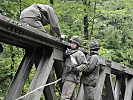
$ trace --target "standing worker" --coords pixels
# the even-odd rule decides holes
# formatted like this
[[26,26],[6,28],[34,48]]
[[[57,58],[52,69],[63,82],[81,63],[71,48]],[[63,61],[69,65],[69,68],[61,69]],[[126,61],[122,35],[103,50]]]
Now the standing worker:
[[100,48],[99,43],[96,41],[94,41],[90,43],[90,54],[87,60],[88,62],[88,66],[79,66],[75,68],[75,72],[81,71],[82,73],[81,80],[81,84],[83,84],[84,90],[84,92],[85,100],[94,100],[94,92],[96,91],[94,91],[97,84],[99,78],[99,74],[100,68],[98,60],[99,56],[98,55],[98,51]]
[[71,46],[70,44],[70,49],[67,49],[65,52],[65,67],[62,78],[62,82],[64,83],[63,85],[61,97],[61,100],[73,100],[74,98],[73,96],[76,83],[79,83],[79,71],[77,74],[74,70],[75,68],[79,66],[80,67],[85,67],[87,66],[87,62],[86,58],[84,54],[79,48],[81,45],[82,40],[80,36],[72,36],[70,40]]
[[54,35],[60,38],[60,30],[57,16],[56,15],[53,8],[48,5],[40,4],[34,4],[30,6],[22,11],[20,17],[20,23],[27,23],[28,25],[38,29],[46,33],[46,30],[42,27],[49,24],[50,24],[52,32],[54,33]]

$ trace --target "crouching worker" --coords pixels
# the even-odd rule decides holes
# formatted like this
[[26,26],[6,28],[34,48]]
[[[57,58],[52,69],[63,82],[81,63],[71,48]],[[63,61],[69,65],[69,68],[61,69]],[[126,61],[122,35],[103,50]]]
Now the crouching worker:
[[99,77],[99,72],[100,68],[98,60],[99,56],[98,55],[98,51],[100,48],[99,43],[96,41],[94,41],[90,43],[90,54],[87,58],[88,66],[79,66],[75,68],[75,72],[82,71],[81,82],[82,85],[83,83],[84,90],[84,94],[85,100],[94,100],[95,87],[96,87]]
[[40,4],[34,4],[30,6],[22,11],[20,17],[20,23],[25,23],[32,27],[36,28],[46,33],[46,30],[42,27],[49,24],[50,24],[52,32],[55,36],[60,37],[60,30],[57,16],[56,15],[53,8],[48,5]]
[[64,84],[63,85],[61,97],[61,100],[72,100],[74,99],[73,94],[74,96],[74,90],[77,82],[78,84],[79,80],[79,72],[76,72],[75,69],[77,67],[87,67],[87,62],[86,58],[84,54],[79,48],[81,45],[82,40],[80,36],[72,36],[70,40],[71,46],[70,44],[70,49],[67,49],[65,52],[65,68],[63,73],[62,80]]

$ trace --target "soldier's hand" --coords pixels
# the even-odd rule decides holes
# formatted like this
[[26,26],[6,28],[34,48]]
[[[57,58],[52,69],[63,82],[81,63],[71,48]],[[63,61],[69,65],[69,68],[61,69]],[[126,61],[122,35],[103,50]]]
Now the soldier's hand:
[[71,55],[71,49],[66,48],[68,49],[65,51],[65,55],[67,56]]
[[79,74],[79,72],[76,67],[78,66],[73,66],[71,71],[76,74]]
[[66,37],[66,35],[62,35],[61,33],[61,38],[63,41]]

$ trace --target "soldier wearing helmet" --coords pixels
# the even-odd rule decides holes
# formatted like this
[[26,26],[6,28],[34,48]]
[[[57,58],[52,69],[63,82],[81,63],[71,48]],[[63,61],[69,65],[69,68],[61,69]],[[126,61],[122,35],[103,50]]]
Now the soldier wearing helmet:
[[75,42],[80,48],[82,44],[82,38],[79,36],[72,36],[70,40],[70,42]]
[[87,67],[87,62],[86,58],[84,54],[79,48],[80,46],[81,48],[81,44],[82,40],[80,36],[72,36],[70,40],[70,48],[67,48],[66,52],[65,50],[65,66],[62,78],[62,82],[64,83],[63,85],[61,97],[61,100],[73,100],[74,98],[74,90],[77,82],[78,84],[79,82],[79,72],[77,72],[75,71],[76,67],[80,66],[85,67]]
[[84,91],[85,100],[94,100],[94,92],[95,92],[94,90],[97,84],[97,83],[99,76],[99,72],[100,68],[98,60],[99,56],[98,55],[98,51],[100,48],[99,43],[96,41],[94,41],[90,43],[90,53],[89,57],[87,54],[87,58],[88,66],[80,66],[76,67],[76,70],[74,71],[82,71],[81,82],[82,85],[83,83]]
[[99,45],[98,41],[94,40],[96,41],[91,42],[90,45],[90,51],[98,51],[100,49],[100,45]]

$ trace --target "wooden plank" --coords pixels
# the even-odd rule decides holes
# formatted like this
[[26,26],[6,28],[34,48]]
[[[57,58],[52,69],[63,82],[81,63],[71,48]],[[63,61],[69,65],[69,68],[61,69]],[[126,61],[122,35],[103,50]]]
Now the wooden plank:
[[132,78],[128,78],[127,82],[126,87],[125,93],[124,100],[131,100],[132,96],[133,88],[133,76]]
[[101,100],[102,99],[101,95],[102,97],[102,91],[103,89],[106,76],[106,73],[110,74],[111,72],[111,62],[108,60],[103,58],[99,58],[99,63],[102,64],[103,67],[101,73],[100,71],[99,79],[98,83],[96,87],[94,96],[94,100]]
[[[62,76],[64,64],[64,62],[62,62],[55,60],[54,64],[55,74],[56,72],[57,79],[61,78]],[[60,91],[62,91],[62,88],[63,84],[60,80],[59,85],[60,87]]]
[[[124,74],[128,76],[129,75],[133,75],[133,69],[120,64],[113,61],[111,63],[111,70],[112,68],[111,72],[114,74],[118,74],[119,75]],[[106,65],[106,61],[107,59],[99,57],[99,63],[102,65]]]
[[106,72],[105,85],[107,93],[108,98],[110,99],[108,100],[114,100],[114,91],[112,82],[111,73],[111,61],[107,60],[105,61],[106,63]]
[[15,45],[15,46],[27,49],[33,48],[34,47],[30,45],[24,41],[23,42],[24,39],[14,36],[11,36],[7,34],[4,34],[6,33],[0,30],[0,42],[7,43],[5,44]]
[[[54,84],[49,86],[48,86],[44,88],[43,92],[45,96],[45,100],[56,100],[56,96]],[[47,82],[47,84],[53,82],[50,77],[49,75]]]
[[55,60],[64,61],[63,56],[63,51],[62,51],[58,49],[54,48],[54,58]]
[[98,61],[100,64],[105,66],[106,64],[106,59],[104,58],[99,57]]
[[112,72],[115,72],[112,74],[120,74],[118,75],[124,74],[129,75],[133,75],[133,69],[120,64],[112,61],[111,64]]
[[[51,55],[51,56],[46,55],[48,56],[47,57],[43,55],[40,62],[35,74],[34,79],[33,79],[29,89],[28,92],[29,92],[45,84],[52,68],[54,62],[53,55],[53,51]],[[26,97],[25,96],[25,100],[40,100],[40,98],[43,92],[43,89],[44,88],[40,89],[37,91],[31,94]],[[44,51],[46,54],[48,54],[49,52],[46,53],[46,51]]]
[[122,82],[121,87],[121,98],[124,99],[125,91],[126,86],[126,82],[125,78],[126,80],[125,75],[120,76],[122,77],[122,81],[121,84]]
[[28,77],[28,76],[33,64],[33,56],[35,55],[29,52],[26,52],[25,56],[24,56],[20,65],[18,69],[12,82],[9,88],[9,89],[6,94],[4,98],[4,100],[14,100],[20,96],[23,89],[24,85],[25,82]]
[[121,84],[121,76],[118,76],[117,74],[116,78],[115,89],[115,94],[114,92],[115,98],[115,100],[119,100],[120,96]]
[[106,67],[105,69],[101,71],[99,78],[98,84],[97,84],[94,96],[94,100],[100,100],[101,98],[102,92],[104,85],[104,83],[106,75]]
[[[30,45],[33,46],[32,43],[35,43],[45,45],[52,47],[62,49],[60,50],[64,49],[63,50],[70,44],[64,41],[60,41],[55,37],[45,33],[36,29],[25,25],[20,25],[22,26],[18,25],[21,23],[17,24],[19,23],[7,17],[0,14],[0,30],[4,32],[4,33],[8,35],[6,37],[10,35],[14,35],[14,36],[23,38],[27,41],[24,41]],[[20,44],[19,42],[15,42],[17,43],[13,45],[21,46],[22,44],[22,43]],[[3,41],[8,41],[8,38],[2,38]],[[28,43],[28,39],[29,40],[33,41]],[[0,36],[2,35],[0,32]],[[16,39],[13,40],[16,41]],[[1,37],[0,39],[1,41]],[[12,42],[11,40],[10,42]]]
[[[2,33],[0,32],[0,41],[11,44],[25,48],[30,48],[28,47],[32,48],[37,46],[41,47],[44,46],[48,46],[60,49],[61,50],[65,50],[67,46],[71,45],[70,44],[64,41],[61,41],[61,42],[54,37],[37,30],[37,29],[31,27],[27,27],[26,25],[19,26],[21,25],[17,24],[19,22],[14,21],[11,19],[7,17],[0,14],[0,31],[3,31]],[[133,75],[133,69],[127,67],[123,65],[117,64],[119,63],[112,62],[112,72],[120,74],[128,74]],[[105,59],[102,58],[102,60],[100,60],[103,65],[105,64]],[[1,37],[2,35],[2,39]],[[21,42],[20,40],[21,38]]]
[[106,74],[105,82],[105,86],[107,91],[107,95],[109,99],[110,100],[115,100],[114,95],[114,93],[112,81],[111,74]]
[[[61,52],[68,46],[70,44],[63,41],[62,42],[58,41],[55,37],[51,36],[48,34],[44,34],[43,32],[39,31],[36,29],[22,25],[23,26],[20,26],[14,21],[9,18],[5,17],[0,14],[0,41],[18,46],[25,48],[44,47],[48,46],[57,49],[54,49],[53,59],[63,61],[62,56],[63,53],[59,53]],[[126,77],[130,75],[133,76],[133,69],[127,67],[123,65],[119,64],[115,62],[112,62],[111,65],[111,72],[114,74],[122,75],[126,76]],[[123,85],[122,83],[121,93],[123,98],[124,98],[125,88],[125,81]],[[106,64],[106,59],[102,58],[98,61],[102,62],[100,63],[105,66]],[[44,62],[47,62],[45,58],[44,57]],[[108,73],[110,72],[106,70],[106,73]],[[58,53],[56,53],[57,51]],[[48,57],[47,59],[49,59]],[[102,85],[102,82],[101,83]]]

